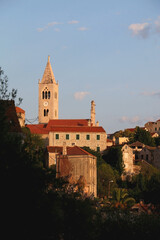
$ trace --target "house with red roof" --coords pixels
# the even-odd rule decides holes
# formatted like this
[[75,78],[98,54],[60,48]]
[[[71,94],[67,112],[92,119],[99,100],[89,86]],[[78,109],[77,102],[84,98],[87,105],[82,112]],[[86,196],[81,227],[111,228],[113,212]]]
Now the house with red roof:
[[[95,198],[97,195],[97,158],[91,154],[79,147],[78,146],[68,147],[64,144],[63,147],[57,149],[58,152],[59,150],[59,154],[57,155],[56,174],[57,177],[68,177],[69,182],[73,185],[74,184],[78,185],[81,184],[83,188],[84,193],[88,194],[86,195],[90,195],[93,194]],[[56,149],[56,147],[49,147],[48,150],[50,153],[54,153]]]

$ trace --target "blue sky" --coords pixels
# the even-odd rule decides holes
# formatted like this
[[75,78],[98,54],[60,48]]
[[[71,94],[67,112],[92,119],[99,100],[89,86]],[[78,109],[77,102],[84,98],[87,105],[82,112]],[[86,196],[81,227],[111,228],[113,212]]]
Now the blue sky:
[[47,62],[48,54],[51,58],[51,63],[55,77],[59,82],[59,118],[90,118],[90,104],[91,100],[95,100],[96,106],[96,118],[105,129],[107,133],[112,133],[118,130],[138,126],[142,126],[149,120],[156,120],[160,118],[160,41],[160,4],[159,0],[60,0],[0,0],[0,65],[9,79],[9,89],[14,88],[18,89],[18,96],[23,98],[23,102],[21,106],[26,112],[26,119],[35,119],[38,115],[38,80],[41,79]]

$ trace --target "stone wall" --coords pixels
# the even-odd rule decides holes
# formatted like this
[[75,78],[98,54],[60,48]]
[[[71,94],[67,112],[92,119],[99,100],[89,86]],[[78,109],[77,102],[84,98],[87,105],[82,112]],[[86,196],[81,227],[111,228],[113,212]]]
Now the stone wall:
[[[69,146],[73,146],[75,145],[81,147],[86,146],[96,151],[99,149],[100,151],[104,151],[106,148],[106,134],[105,132],[101,133],[97,132],[98,133],[92,132],[60,132],[54,133],[56,132],[50,132],[49,135],[49,146],[63,146],[63,143],[66,142],[66,145]],[[79,140],[76,139],[76,135],[79,135]],[[91,139],[87,140],[87,135],[91,136],[89,138]],[[69,135],[69,139],[66,139],[66,135]],[[99,135],[101,139],[97,140],[97,138],[100,138],[96,136]],[[59,137],[59,139],[55,139],[57,138],[58,135]]]

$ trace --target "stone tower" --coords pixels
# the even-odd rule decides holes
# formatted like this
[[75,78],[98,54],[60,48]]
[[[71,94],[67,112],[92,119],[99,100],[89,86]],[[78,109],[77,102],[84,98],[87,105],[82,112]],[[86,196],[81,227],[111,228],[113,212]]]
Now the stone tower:
[[92,99],[91,104],[91,126],[95,126],[95,103]]
[[52,70],[52,68],[50,62],[50,56],[48,56],[48,60],[43,76],[41,82],[39,79],[39,123],[49,123],[47,122],[51,119],[58,119],[58,81],[57,84]]

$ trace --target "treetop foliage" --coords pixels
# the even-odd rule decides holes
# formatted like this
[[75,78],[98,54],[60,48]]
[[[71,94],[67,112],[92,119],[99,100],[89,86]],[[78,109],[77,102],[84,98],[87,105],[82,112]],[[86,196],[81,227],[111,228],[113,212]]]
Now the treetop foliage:
[[[0,66],[0,100],[15,100],[17,97],[17,90],[13,88],[12,87],[12,91],[10,93],[8,90],[8,78],[5,74],[4,76],[4,72]],[[17,106],[20,105],[23,99],[22,98],[18,98],[18,102],[16,104]]]

